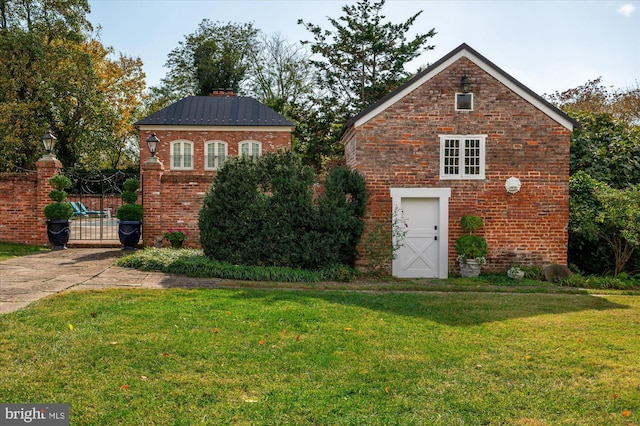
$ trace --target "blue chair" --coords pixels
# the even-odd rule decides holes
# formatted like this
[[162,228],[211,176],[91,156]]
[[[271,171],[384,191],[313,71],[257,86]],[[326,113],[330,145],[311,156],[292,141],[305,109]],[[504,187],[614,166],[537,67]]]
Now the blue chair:
[[107,211],[102,211],[88,210],[84,204],[80,201],[79,200],[76,204],[80,211],[85,215],[100,215],[109,216],[109,212]]
[[74,212],[74,216],[82,216],[86,215],[78,206],[76,202],[69,202],[72,207]]

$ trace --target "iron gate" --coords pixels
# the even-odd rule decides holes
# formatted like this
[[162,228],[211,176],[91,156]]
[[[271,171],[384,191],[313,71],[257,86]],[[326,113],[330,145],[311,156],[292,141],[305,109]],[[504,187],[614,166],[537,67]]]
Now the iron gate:
[[[125,180],[129,178],[140,179],[138,174],[117,171],[112,173],[94,172],[63,172],[71,180],[72,185],[67,191],[69,195],[68,200],[74,208],[74,215],[71,220],[71,227],[70,240],[118,241],[118,222],[115,216],[117,210],[122,204],[121,195]],[[140,197],[138,202],[142,202]]]

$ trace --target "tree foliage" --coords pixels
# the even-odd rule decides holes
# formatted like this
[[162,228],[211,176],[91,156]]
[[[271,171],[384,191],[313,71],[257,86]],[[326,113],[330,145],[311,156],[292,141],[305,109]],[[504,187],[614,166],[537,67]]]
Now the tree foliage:
[[[0,146],[0,170],[31,169],[42,152],[40,136],[50,129],[59,140],[54,152],[65,166],[87,165],[109,155],[106,147],[120,135],[130,130],[131,119],[122,117],[122,111],[136,109],[132,105],[142,93],[144,82],[140,61],[121,56],[119,61],[110,60],[112,51],[90,37],[91,26],[86,19],[89,8],[86,0],[51,1],[47,0],[17,1],[4,0],[0,4],[1,25],[0,32],[0,70],[0,137],[4,143]],[[136,84],[120,86],[107,78],[114,66],[122,66],[118,81],[128,80]],[[114,98],[125,99],[124,103],[113,103]],[[104,161],[113,167],[118,161]]]
[[160,86],[154,90],[154,107],[162,106],[185,97],[194,95],[207,96],[216,88],[232,89],[238,92],[250,66],[251,58],[256,57],[258,44],[257,37],[259,31],[250,23],[229,23],[225,24],[204,19],[195,32],[186,36],[184,41],[179,42],[178,46],[170,52],[165,66],[169,69],[167,76],[161,80]]
[[312,107],[297,111],[302,118],[309,118],[321,126],[311,125],[300,132],[301,147],[313,161],[316,168],[320,168],[321,157],[334,157],[339,150],[339,156],[343,155],[338,142],[341,129],[350,116],[369,106],[403,83],[409,75],[405,68],[406,64],[420,55],[424,51],[434,48],[426,43],[436,34],[434,29],[408,40],[407,35],[421,12],[416,13],[403,23],[396,24],[386,21],[382,11],[386,0],[360,0],[354,5],[342,6],[343,15],[338,18],[327,18],[333,29],[327,31],[318,25],[298,20],[313,36],[313,42],[302,42],[311,46],[311,51],[318,59],[311,60],[317,72],[317,92],[311,99]]
[[312,71],[309,52],[302,46],[290,43],[281,34],[277,33],[272,35],[260,37],[258,48],[251,60],[247,78],[243,84],[247,92],[254,96],[261,102],[279,112],[287,113],[287,106],[293,105],[307,98],[313,89]]
[[418,34],[411,41],[407,41],[407,34],[418,17],[423,12],[418,12],[402,23],[397,24],[383,21],[387,18],[381,13],[386,0],[360,0],[354,5],[346,5],[342,7],[343,15],[337,19],[327,18],[334,30],[323,30],[320,26],[298,20],[314,36],[314,42],[310,43],[312,53],[319,55],[323,59],[311,61],[320,73],[318,83],[331,102],[341,107],[348,113],[353,113],[367,107],[398,86],[409,75],[404,68],[406,63],[414,59],[425,50],[434,49],[426,44],[428,39],[436,34],[434,28],[424,34]]
[[593,113],[585,111],[570,113],[580,123],[580,127],[575,130],[571,137],[570,163],[571,175],[581,171],[585,172],[597,180],[608,184],[616,188],[624,188],[631,184],[640,184],[640,128],[627,126],[624,122],[617,120],[609,113]]
[[313,187],[316,177],[312,169],[302,163],[299,157],[288,150],[275,153],[270,153],[257,159],[246,156],[230,158],[216,174],[211,190],[207,194],[199,214],[200,239],[205,255],[211,259],[245,265],[276,266],[317,269],[338,264],[352,265],[355,260],[355,248],[362,232],[362,220],[366,198],[364,179],[355,172],[338,169],[327,180],[327,193],[315,204],[313,200]]
[[572,260],[588,270],[592,268],[594,264],[601,268],[607,263],[598,256],[607,256],[606,252],[602,250],[600,242],[606,243],[614,259],[613,270],[615,276],[622,272],[634,253],[640,245],[640,185],[634,185],[624,189],[617,189],[598,181],[582,171],[572,176],[570,182],[570,219],[569,223],[570,241],[570,256]]

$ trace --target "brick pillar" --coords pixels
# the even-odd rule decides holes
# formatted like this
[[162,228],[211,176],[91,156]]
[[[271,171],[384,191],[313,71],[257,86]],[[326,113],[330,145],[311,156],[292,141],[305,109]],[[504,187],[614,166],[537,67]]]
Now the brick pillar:
[[164,170],[163,163],[155,157],[150,157],[141,165],[144,215],[143,222],[143,246],[154,246],[158,240],[162,241],[163,232],[162,223],[162,186],[161,181]]
[[52,202],[48,195],[53,188],[49,183],[49,179],[59,173],[63,167],[62,163],[54,157],[50,156],[45,156],[36,162],[37,178],[37,193],[36,214],[37,222],[36,226],[42,231],[37,233],[37,245],[48,245],[48,240],[46,226],[47,219],[44,215],[44,207]]

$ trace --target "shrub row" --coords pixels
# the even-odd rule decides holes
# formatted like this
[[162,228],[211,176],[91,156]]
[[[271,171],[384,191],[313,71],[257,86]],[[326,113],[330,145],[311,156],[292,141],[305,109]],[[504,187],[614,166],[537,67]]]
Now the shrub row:
[[354,269],[343,266],[335,266],[312,271],[292,268],[274,267],[264,267],[237,265],[208,259],[201,250],[186,249],[182,250],[176,250],[168,248],[148,248],[125,257],[120,258],[115,262],[119,266],[133,268],[146,271],[157,271],[167,273],[181,274],[191,277],[228,279],[250,281],[303,282],[338,281],[350,281],[354,279],[357,273]]

